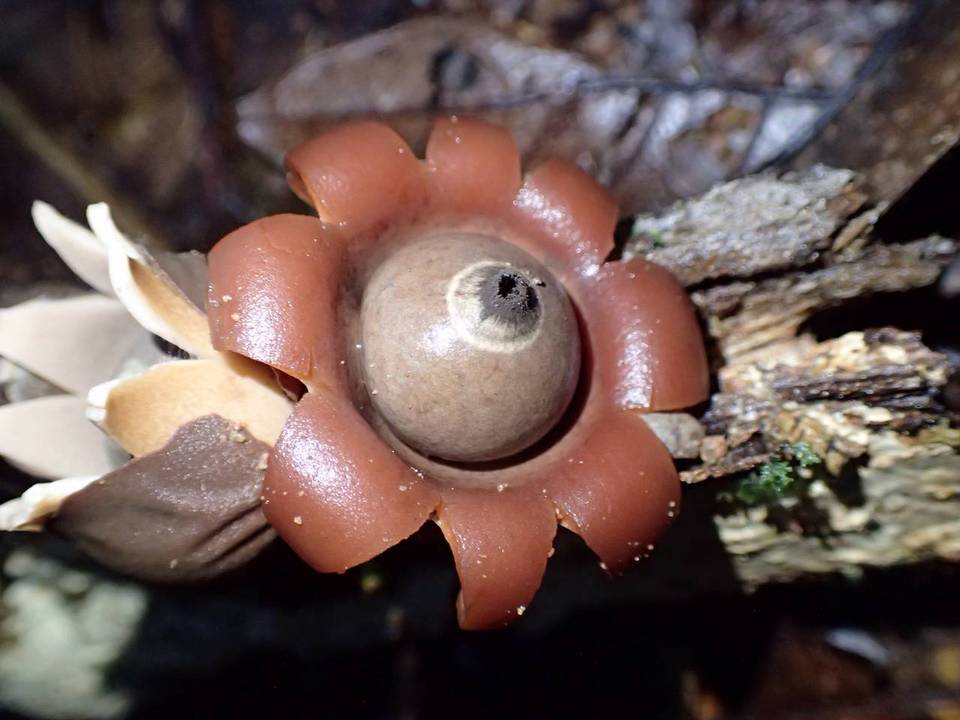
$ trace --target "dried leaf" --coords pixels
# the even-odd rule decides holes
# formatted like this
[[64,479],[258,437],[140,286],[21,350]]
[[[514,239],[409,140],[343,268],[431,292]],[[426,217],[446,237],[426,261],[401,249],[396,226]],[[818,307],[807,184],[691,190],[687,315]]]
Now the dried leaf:
[[947,0],[938,0],[918,25],[908,45],[859,90],[858,94],[836,119],[796,160],[795,165],[801,167],[817,162],[825,162],[859,171],[865,176],[875,200],[892,201],[909,189],[932,165],[960,142],[960,9],[960,4]]
[[176,253],[161,251],[154,254],[154,259],[159,267],[170,279],[175,287],[179,289],[194,306],[201,310],[205,307],[208,290],[208,282],[207,259],[205,254],[195,251]]
[[132,242],[116,228],[106,203],[89,206],[87,214],[91,228],[108,250],[111,282],[116,295],[130,313],[144,328],[196,356],[211,357],[217,354],[210,343],[209,330],[206,315],[173,280],[145,248]]
[[0,455],[16,467],[42,478],[58,478],[102,475],[117,466],[120,455],[115,445],[86,418],[84,400],[72,396],[56,395],[28,401],[0,406]]
[[0,355],[59,387],[74,394],[84,395],[91,387],[116,377],[131,362],[138,358],[149,364],[160,357],[149,336],[126,311],[122,304],[113,298],[95,294],[87,294],[64,299],[35,299],[0,311]]
[[166,582],[196,580],[212,577],[242,565],[257,555],[276,537],[261,511],[262,482],[269,448],[221,417],[207,416],[185,425],[158,451],[132,461],[66,497],[49,526],[53,532],[65,535],[91,556],[112,568],[143,579]]
[[106,247],[89,230],[63,216],[47,203],[35,201],[31,210],[34,223],[45,240],[79,278],[104,295],[113,296],[113,289],[110,281]]
[[816,2],[775,2],[777,9],[739,16],[723,4],[703,10],[695,25],[691,10],[648,11],[644,17],[605,18],[578,45],[596,58],[595,64],[575,53],[526,43],[474,20],[448,17],[425,17],[310,55],[280,79],[243,98],[238,105],[238,131],[243,140],[277,160],[296,143],[345,117],[384,116],[420,148],[433,115],[447,111],[475,114],[511,127],[528,167],[551,155],[577,162],[618,194],[625,212],[659,208],[674,198],[702,192],[716,182],[764,165],[806,134],[852,81],[879,36],[902,18],[906,4],[892,1],[880,9],[853,2],[837,3],[827,12]]
[[46,520],[57,513],[65,499],[97,480],[96,476],[77,478],[68,478],[35,484],[26,490],[21,496],[0,505],[0,531],[41,531]]
[[139,375],[95,387],[88,396],[89,416],[99,424],[131,454],[139,456],[154,452],[163,447],[180,427],[202,416],[215,414],[247,428],[254,437],[270,446],[274,443],[292,407],[291,403],[274,383],[272,374],[238,357],[234,363],[227,355],[210,359],[177,361],[156,366]]

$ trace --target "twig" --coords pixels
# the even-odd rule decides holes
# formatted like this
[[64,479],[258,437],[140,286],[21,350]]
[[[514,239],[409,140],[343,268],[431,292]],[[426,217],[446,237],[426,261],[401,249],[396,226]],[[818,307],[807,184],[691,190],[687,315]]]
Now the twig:
[[0,82],[0,124],[27,149],[35,155],[56,175],[61,179],[83,200],[90,203],[99,202],[108,202],[118,219],[119,224],[132,234],[148,238],[163,245],[163,235],[130,203],[120,196],[99,177],[90,171],[78,157],[48,132],[20,101],[12,90]]
[[[445,102],[442,97],[434,109],[446,112],[475,113],[510,109],[545,101],[558,102],[575,97],[614,91],[632,91],[642,95],[662,95],[676,93],[686,94],[709,91],[747,95],[769,100],[789,100],[828,103],[833,99],[834,93],[824,90],[762,85],[736,80],[711,79],[707,78],[694,81],[682,81],[659,78],[613,75],[606,75],[576,81],[565,85],[513,95],[481,99],[463,103]],[[391,107],[389,113],[393,115],[423,112],[425,106],[419,104],[410,106]],[[252,113],[243,117],[248,120],[269,119],[273,113]]]
[[834,93],[816,119],[803,132],[798,134],[771,159],[750,171],[757,172],[783,164],[795,156],[824,131],[827,127],[857,94],[866,83],[879,71],[901,46],[930,8],[932,0],[917,0],[905,19],[889,29],[881,36],[867,57],[850,80],[839,90]]

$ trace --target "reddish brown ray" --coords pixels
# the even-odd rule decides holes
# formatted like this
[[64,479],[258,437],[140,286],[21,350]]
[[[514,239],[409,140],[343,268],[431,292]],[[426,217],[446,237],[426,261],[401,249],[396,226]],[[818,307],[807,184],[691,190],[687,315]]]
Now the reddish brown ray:
[[443,490],[443,502],[437,514],[437,520],[453,552],[461,585],[458,607],[459,624],[465,629],[485,629],[506,625],[524,612],[540,585],[556,531],[557,521],[553,505],[538,487],[530,486],[516,489],[475,489],[455,488]]
[[265,480],[264,513],[282,538],[311,566],[322,572],[341,572],[379,554],[416,531],[440,502],[436,491],[390,449],[361,417],[346,397],[336,393],[312,392],[305,395],[292,414],[275,446]]
[[643,421],[629,412],[611,409],[591,424],[576,446],[550,468],[546,478],[548,492],[555,502],[563,524],[577,533],[611,570],[618,570],[649,553],[655,540],[664,532],[679,511],[680,483],[669,453]]
[[506,212],[521,186],[521,163],[518,149],[507,129],[482,121],[463,117],[451,116],[438,119],[433,126],[426,148],[426,176],[433,206],[458,213]]
[[67,498],[47,528],[72,539],[85,552],[108,567],[144,579],[155,581],[187,581],[212,577],[248,562],[276,537],[260,509],[263,475],[270,448],[223,418],[211,415],[200,418],[180,428],[162,449],[132,461]]
[[387,221],[399,212],[423,201],[423,167],[402,138],[385,124],[371,122],[358,122],[340,126],[316,137],[293,149],[286,158],[288,181],[295,193],[315,208],[322,220],[335,224],[355,234]]
[[339,290],[346,258],[343,242],[335,233],[315,218],[296,215],[277,215],[255,221],[226,236],[211,251],[208,258],[210,289],[207,308],[214,346],[222,350],[230,350],[267,364],[308,383],[329,382],[341,372],[339,362],[343,356],[338,308]]
[[639,259],[629,261],[606,263],[589,290],[580,297],[597,370],[613,393],[612,401],[624,408],[664,411],[687,407],[705,400],[709,394],[709,375],[702,338],[693,307],[683,288],[670,272],[655,264]]
[[569,280],[573,275],[587,277],[594,275],[613,248],[613,235],[617,218],[617,208],[614,199],[598,182],[574,166],[560,160],[548,160],[526,175],[525,181],[514,202],[514,217],[519,227],[519,243],[558,274]]

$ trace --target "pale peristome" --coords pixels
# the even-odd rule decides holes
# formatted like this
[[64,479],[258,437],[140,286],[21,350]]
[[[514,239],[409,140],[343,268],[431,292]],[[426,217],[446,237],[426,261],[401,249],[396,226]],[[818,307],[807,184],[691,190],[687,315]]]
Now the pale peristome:
[[106,248],[90,230],[65,217],[48,204],[41,201],[34,201],[31,211],[32,217],[36,227],[49,246],[54,249],[67,266],[82,280],[102,294],[109,296],[114,294],[110,278]]
[[0,406],[0,454],[13,465],[38,477],[49,479],[89,475],[100,476],[115,469],[119,451],[100,430],[88,421],[85,415],[86,404],[83,399],[69,395],[52,395],[22,402]]
[[29,488],[19,497],[0,505],[0,531],[39,531],[43,529],[45,521],[59,511],[62,504],[68,497],[82,490],[97,480],[97,476],[67,478],[35,484]]

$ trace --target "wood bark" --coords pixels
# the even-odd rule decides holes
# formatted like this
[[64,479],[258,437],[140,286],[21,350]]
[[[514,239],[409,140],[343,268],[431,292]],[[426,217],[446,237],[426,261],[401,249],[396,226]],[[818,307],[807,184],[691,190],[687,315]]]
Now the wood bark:
[[808,328],[819,312],[884,293],[903,293],[903,302],[917,303],[916,312],[934,314],[950,303],[932,290],[919,299],[908,291],[933,286],[957,255],[958,243],[937,235],[897,244],[881,242],[872,231],[885,206],[871,205],[858,173],[818,166],[782,176],[762,175],[728,183],[658,216],[638,217],[624,256],[641,255],[671,268],[688,286],[709,338],[719,385],[705,410],[696,414],[703,431],[691,453],[689,418],[677,419],[686,429],[684,447],[671,443],[675,457],[698,457],[681,475],[687,484],[709,483],[720,493],[765,465],[783,459],[783,444],[806,443],[822,461],[812,470],[802,471],[798,491],[755,506],[729,502],[712,512],[714,523],[741,585],[748,587],[826,572],[854,573],[864,566],[885,566],[934,559],[960,560],[960,430],[949,402],[954,368],[948,355],[925,346],[921,333],[886,326],[883,315],[865,312],[866,324],[819,340]]

